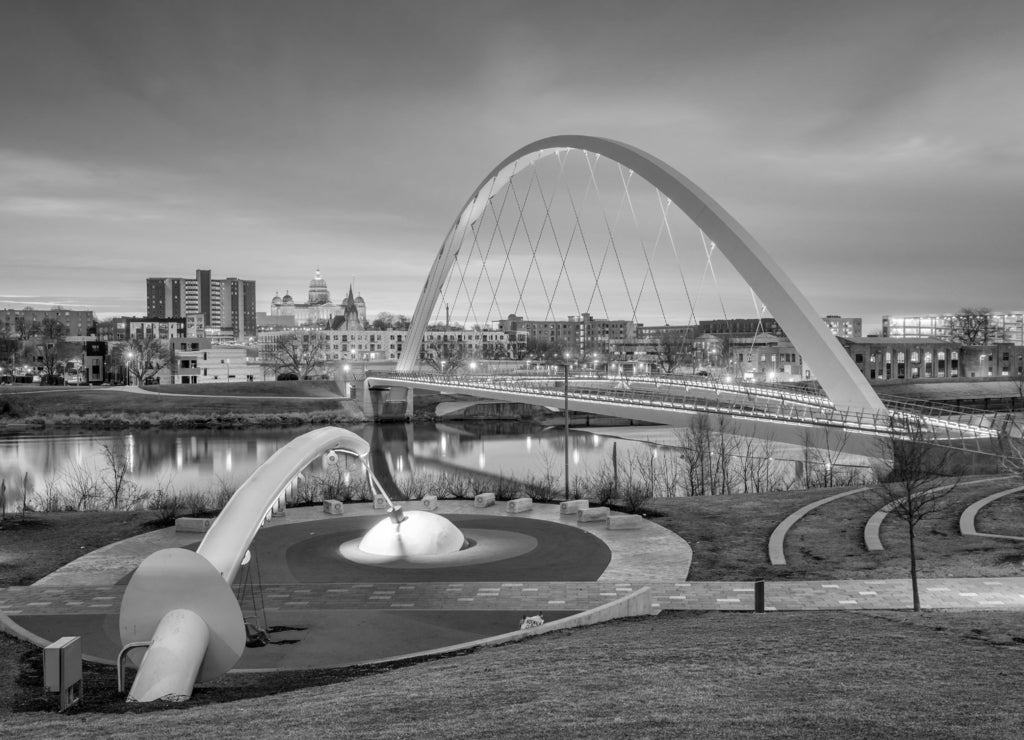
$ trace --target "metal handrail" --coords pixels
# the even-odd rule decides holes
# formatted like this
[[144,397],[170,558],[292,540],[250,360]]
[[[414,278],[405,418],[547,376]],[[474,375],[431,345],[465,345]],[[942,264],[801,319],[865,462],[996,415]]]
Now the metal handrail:
[[117,671],[117,690],[119,695],[126,693],[125,688],[125,666],[128,654],[131,650],[139,648],[147,648],[151,646],[152,641],[139,641],[137,642],[130,642],[124,645],[118,653],[116,665]]
[[[661,376],[643,376],[638,381],[642,383],[658,378],[656,386],[684,392],[669,392],[630,387],[596,387],[577,384],[568,394],[572,399],[597,401],[617,405],[674,408],[684,411],[721,413],[752,418],[774,419],[841,428],[879,434],[920,424],[928,428],[934,441],[943,439],[961,443],[996,438],[999,434],[994,417],[985,417],[975,422],[973,413],[965,422],[964,414],[920,404],[897,402],[883,412],[870,412],[860,408],[839,407],[817,395],[739,385],[722,384],[702,380],[695,384],[689,377],[685,381],[662,383]],[[562,379],[556,376],[542,376],[422,373],[385,373],[378,377],[460,388],[496,391],[562,401],[565,395]],[[602,383],[617,382],[618,378],[600,377],[590,373],[571,376],[578,381],[597,380]],[[715,390],[715,397],[693,393],[698,388],[705,391]],[[636,376],[622,381],[637,383]]]

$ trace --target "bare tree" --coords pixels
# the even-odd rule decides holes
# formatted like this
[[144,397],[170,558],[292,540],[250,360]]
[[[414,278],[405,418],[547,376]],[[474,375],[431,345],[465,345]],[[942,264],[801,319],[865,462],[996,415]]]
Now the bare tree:
[[1016,415],[1009,415],[999,437],[1001,462],[1001,467],[1007,472],[1019,478],[1024,484],[1024,422],[1020,421]]
[[715,488],[713,479],[715,470],[712,461],[713,438],[710,417],[706,414],[697,414],[690,425],[680,433],[679,440],[682,451],[681,457],[685,466],[684,485],[687,496],[701,496],[713,494]]
[[746,437],[742,444],[742,458],[741,471],[744,493],[762,493],[774,491],[788,487],[785,477],[780,471],[776,458],[779,452],[779,447],[775,440],[773,434],[764,439],[757,439],[753,437]]
[[953,448],[936,445],[930,442],[927,427],[918,419],[894,419],[888,433],[879,443],[878,455],[884,466],[879,475],[879,485],[876,489],[876,495],[888,512],[906,524],[909,540],[910,570],[914,611],[921,611],[918,584],[916,544],[916,527],[922,520],[938,515],[942,510],[947,496],[956,489],[963,475]]
[[27,328],[27,352],[31,360],[42,368],[43,384],[54,384],[62,382],[59,378],[65,362],[74,357],[77,347],[66,341],[67,329],[63,323],[51,318],[45,318],[40,322],[34,323]]
[[105,467],[99,479],[99,483],[106,492],[109,503],[109,508],[116,511],[133,508],[139,499],[137,483],[131,479],[131,465],[129,459],[125,453],[109,444],[103,444],[102,448]]
[[306,379],[324,374],[327,362],[328,341],[323,333],[294,333],[279,335],[266,350],[263,360],[277,378],[293,377],[297,379]]
[[657,337],[651,348],[654,356],[654,361],[661,371],[666,374],[671,374],[678,368],[693,361],[693,343],[682,330],[672,331],[666,331],[658,332]]
[[464,365],[468,359],[465,346],[461,343],[453,341],[445,341],[437,339],[431,341],[424,346],[423,351],[424,362],[434,370],[445,373],[453,373]]
[[12,374],[13,370],[21,343],[20,339],[11,331],[6,323],[0,323],[0,374],[2,374],[3,366],[10,365]]
[[985,307],[963,307],[950,318],[950,340],[965,345],[984,345],[1005,340],[1005,331],[993,322],[991,309]]
[[138,385],[143,385],[148,379],[153,378],[171,362],[171,353],[169,347],[159,338],[152,336],[137,337],[133,336],[123,343],[116,346],[112,353],[112,360],[115,364],[124,366],[128,374],[131,384]]
[[856,483],[862,478],[858,469],[840,463],[849,440],[849,430],[823,427],[804,430],[802,440],[804,471],[804,484],[806,488],[844,486]]

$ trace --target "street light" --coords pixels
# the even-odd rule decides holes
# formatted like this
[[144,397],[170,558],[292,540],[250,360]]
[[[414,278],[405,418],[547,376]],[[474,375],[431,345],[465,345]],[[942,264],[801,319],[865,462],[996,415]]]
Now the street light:
[[126,370],[128,374],[128,384],[131,384],[132,378],[132,374],[134,353],[132,351],[128,351],[126,356],[127,358],[126,366]]
[[569,365],[568,361],[570,356],[567,351],[564,356],[566,361],[562,364],[563,372],[564,430],[564,499],[568,502],[570,485],[569,480],[570,469],[569,460],[569,447],[570,443],[569,428]]

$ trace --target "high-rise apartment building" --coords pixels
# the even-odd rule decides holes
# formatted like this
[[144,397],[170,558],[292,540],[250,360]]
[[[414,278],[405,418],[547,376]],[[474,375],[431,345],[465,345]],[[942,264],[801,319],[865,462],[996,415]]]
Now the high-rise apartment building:
[[206,327],[213,334],[228,334],[231,338],[238,339],[256,334],[255,301],[255,282],[234,277],[219,280],[212,278],[211,270],[196,270],[196,278],[168,277],[151,277],[146,279],[147,295],[147,318],[181,317],[189,319],[190,325]]

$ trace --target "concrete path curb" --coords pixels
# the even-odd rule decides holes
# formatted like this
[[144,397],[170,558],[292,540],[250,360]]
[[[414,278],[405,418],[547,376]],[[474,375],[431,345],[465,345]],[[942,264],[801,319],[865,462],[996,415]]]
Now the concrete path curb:
[[787,563],[784,552],[785,539],[790,529],[802,518],[815,509],[829,503],[870,489],[866,487],[862,487],[829,496],[806,505],[784,519],[773,531],[770,537],[768,549],[771,565],[786,565]]

